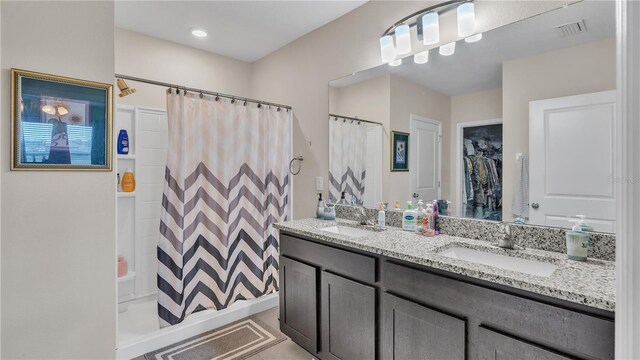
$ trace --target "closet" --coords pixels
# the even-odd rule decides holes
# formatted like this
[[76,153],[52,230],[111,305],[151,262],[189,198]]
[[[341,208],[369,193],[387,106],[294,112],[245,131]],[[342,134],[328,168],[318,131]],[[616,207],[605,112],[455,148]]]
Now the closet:
[[463,129],[462,158],[463,173],[462,192],[462,217],[499,221],[502,221],[502,154],[503,150],[502,137],[502,124],[466,127]]

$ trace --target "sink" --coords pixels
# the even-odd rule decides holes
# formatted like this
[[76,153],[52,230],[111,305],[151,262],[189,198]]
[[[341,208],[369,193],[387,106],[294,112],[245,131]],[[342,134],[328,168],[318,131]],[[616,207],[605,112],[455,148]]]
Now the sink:
[[556,265],[546,262],[496,254],[479,250],[472,249],[461,247],[455,247],[439,252],[439,255],[451,258],[494,267],[507,270],[544,277],[549,277],[557,269]]
[[356,238],[362,237],[374,234],[374,232],[372,231],[351,227],[349,226],[337,225],[320,229],[319,230],[327,232],[341,235]]

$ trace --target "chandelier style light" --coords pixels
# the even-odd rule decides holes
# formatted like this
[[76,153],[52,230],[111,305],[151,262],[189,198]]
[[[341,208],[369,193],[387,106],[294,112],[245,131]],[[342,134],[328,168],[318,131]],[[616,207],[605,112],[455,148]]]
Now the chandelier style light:
[[[427,46],[439,44],[440,40],[440,27],[439,18],[441,14],[454,10],[457,14],[457,33],[460,38],[464,38],[467,43],[477,42],[482,39],[482,33],[475,33],[476,22],[475,13],[475,6],[472,0],[450,0],[421,10],[407,16],[395,23],[382,34],[380,41],[381,58],[383,62],[395,67],[402,63],[400,55],[410,54],[412,42],[410,29],[415,27],[418,40]],[[455,49],[455,41],[440,46],[438,53],[444,56],[454,55]],[[414,63],[423,64],[428,62],[429,51],[425,50],[414,55]]]

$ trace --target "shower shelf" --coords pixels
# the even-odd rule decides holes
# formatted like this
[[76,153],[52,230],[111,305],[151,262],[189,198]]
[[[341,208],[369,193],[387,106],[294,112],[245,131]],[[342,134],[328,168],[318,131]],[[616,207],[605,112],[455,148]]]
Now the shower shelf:
[[126,275],[122,277],[118,277],[118,280],[119,282],[131,280],[135,278],[135,271],[129,271]]

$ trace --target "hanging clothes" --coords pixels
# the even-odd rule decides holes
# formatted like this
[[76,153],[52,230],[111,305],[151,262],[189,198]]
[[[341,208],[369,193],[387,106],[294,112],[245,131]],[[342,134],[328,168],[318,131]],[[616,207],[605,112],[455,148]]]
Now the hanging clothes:
[[[492,142],[483,140],[479,141],[470,139],[464,139],[464,154],[463,161],[464,171],[463,202],[464,216],[469,217],[492,220],[502,220],[502,147],[496,148],[496,142]],[[469,149],[469,145],[473,146],[473,149]]]
[[[330,136],[329,137],[329,190],[330,202],[335,202],[341,198],[342,191],[354,197],[358,205],[363,205],[364,200],[366,171],[367,137],[367,127],[365,123],[356,121],[339,119],[335,120],[330,118],[329,123]],[[350,202],[351,198],[346,199]]]
[[287,219],[289,194],[288,160],[290,149],[289,112],[254,106],[244,106],[239,102],[217,101],[207,95],[201,99],[197,93],[177,94],[171,92],[167,99],[169,142],[160,228],[161,236],[157,249],[158,267],[158,311],[161,327],[176,324],[192,313],[206,309],[224,309],[237,300],[255,298],[278,290],[278,245],[277,234],[272,224]]

